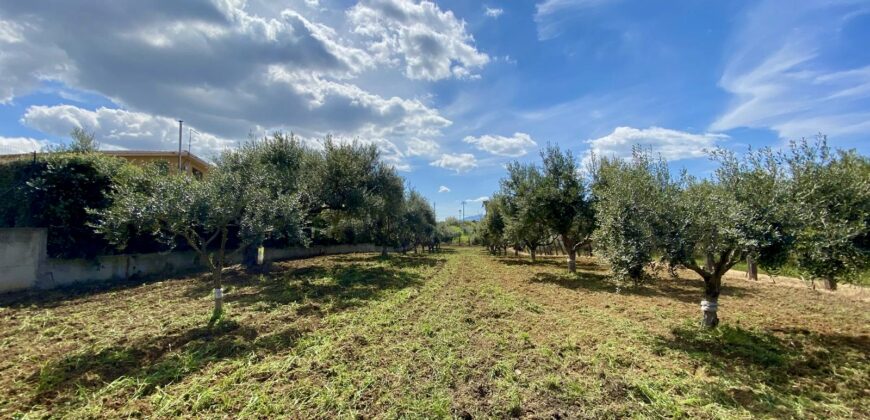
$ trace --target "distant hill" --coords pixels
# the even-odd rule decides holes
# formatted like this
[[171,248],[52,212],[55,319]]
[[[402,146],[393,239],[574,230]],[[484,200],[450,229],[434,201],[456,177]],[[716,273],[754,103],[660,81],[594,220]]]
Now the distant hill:
[[482,214],[480,214],[476,215],[466,216],[464,220],[467,221],[479,221],[481,220],[483,216]]

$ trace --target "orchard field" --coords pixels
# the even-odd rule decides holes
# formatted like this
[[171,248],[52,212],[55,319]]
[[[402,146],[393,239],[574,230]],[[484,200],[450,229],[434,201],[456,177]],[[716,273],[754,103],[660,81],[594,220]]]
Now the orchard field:
[[0,304],[0,417],[175,417],[204,418],[227,417],[369,418],[373,417],[548,418],[682,417],[687,418],[867,418],[870,414],[870,298],[863,288],[845,287],[836,292],[813,290],[786,279],[749,281],[733,271],[726,275],[719,304],[720,326],[712,330],[698,327],[703,283],[696,274],[680,270],[678,279],[663,275],[645,285],[616,287],[606,267],[592,257],[578,257],[576,274],[566,273],[564,258],[540,256],[534,264],[526,258],[494,256],[477,247],[450,247],[433,254],[331,256],[274,264],[266,274],[251,274],[231,268],[225,275],[225,315],[213,325],[207,325],[213,301],[206,275],[85,290],[62,290],[46,294],[6,296]]

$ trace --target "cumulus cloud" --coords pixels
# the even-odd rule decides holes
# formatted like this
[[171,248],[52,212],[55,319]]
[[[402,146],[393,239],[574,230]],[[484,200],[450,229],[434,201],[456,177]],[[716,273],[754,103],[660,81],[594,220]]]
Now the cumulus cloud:
[[367,49],[378,61],[392,65],[404,65],[406,76],[412,79],[437,80],[453,77],[458,78],[473,77],[473,72],[488,63],[489,57],[475,48],[473,38],[466,30],[464,21],[459,19],[450,11],[443,11],[433,2],[425,0],[418,2],[407,0],[366,0],[359,3],[347,12],[348,19],[353,26],[355,33],[369,40]]
[[465,137],[463,141],[473,145],[478,149],[500,156],[515,157],[525,156],[531,148],[535,147],[538,144],[532,140],[531,136],[525,133],[517,132],[513,136],[508,137],[496,135],[485,135],[478,137],[469,136]]
[[439,147],[438,143],[432,140],[427,140],[416,138],[412,138],[406,142],[407,150],[407,155],[412,156],[434,156],[438,151],[440,147]]
[[447,187],[442,185],[442,186],[439,187],[438,192],[439,193],[446,193],[452,191]]
[[484,12],[487,17],[496,18],[500,16],[504,13],[504,9],[498,8],[485,7],[485,12]]
[[477,161],[474,155],[469,153],[462,153],[460,154],[442,154],[440,158],[434,161],[430,162],[430,166],[434,166],[455,171],[457,173],[462,173],[467,172],[478,166]]
[[[27,109],[21,120],[22,124],[54,136],[65,137],[75,128],[82,128],[93,133],[102,147],[108,149],[177,150],[178,140],[178,122],[169,118],[152,116],[148,114],[102,107],[93,111],[70,105],[32,106]],[[207,157],[216,156],[221,150],[233,146],[233,142],[201,131],[194,127],[186,127],[183,133],[184,148],[186,149],[189,133],[188,129],[192,128],[198,132],[192,138],[191,149],[193,153]]]
[[728,139],[728,135],[712,133],[695,134],[676,130],[657,127],[651,127],[644,129],[640,129],[629,127],[617,127],[609,135],[586,141],[590,146],[590,151],[599,156],[606,156],[627,157],[631,156],[633,146],[637,145],[646,148],[670,161],[700,157],[705,156],[707,150],[714,148],[717,142]]
[[[425,142],[437,137],[451,122],[420,100],[374,94],[356,84],[362,73],[373,69],[379,59],[330,27],[312,20],[289,8],[266,18],[249,12],[245,1],[196,0],[181,2],[153,2],[125,1],[77,4],[59,0],[43,2],[1,2],[0,12],[0,103],[33,91],[48,79],[73,89],[101,94],[120,106],[115,115],[143,115],[155,122],[180,119],[194,123],[197,129],[223,139],[245,139],[249,133],[285,129],[313,138],[329,134],[384,139],[397,143],[403,151],[423,153],[419,144],[404,145],[404,139],[417,138]],[[48,126],[47,118],[65,118],[70,111],[57,109],[41,117],[41,125]],[[132,147],[143,148],[163,144],[163,134],[156,134],[147,142],[140,142]],[[452,15],[429,6],[439,13],[432,16],[448,20],[465,29]],[[456,61],[457,72],[476,63],[447,54]],[[120,136],[116,142],[132,145],[132,136]],[[151,133],[163,132],[151,126]],[[105,118],[109,110],[99,110]]]
[[[811,136],[820,131],[831,135],[870,133],[870,112],[866,112],[870,97],[870,66],[840,68],[830,66],[842,60],[829,59],[827,54],[837,55],[837,41],[846,26],[851,24],[851,18],[870,12],[870,5],[864,2],[798,3],[784,9],[779,2],[766,1],[758,4],[746,15],[732,41],[734,48],[719,83],[721,87],[733,95],[733,102],[710,126],[711,130],[719,131],[742,127],[773,129],[783,138]],[[830,23],[823,25],[817,24],[821,20]]]
[[51,145],[50,141],[37,139],[26,137],[4,137],[0,136],[0,155],[7,154],[16,154],[43,151],[43,150]]

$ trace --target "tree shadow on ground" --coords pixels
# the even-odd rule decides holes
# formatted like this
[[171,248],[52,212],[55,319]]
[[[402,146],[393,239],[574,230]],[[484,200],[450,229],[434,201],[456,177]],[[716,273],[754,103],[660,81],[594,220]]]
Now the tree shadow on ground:
[[[533,262],[527,257],[497,257],[497,261],[509,266],[520,266],[559,267],[567,270],[567,262],[565,258],[539,258]],[[578,269],[584,269],[591,270],[602,269],[599,265],[583,261],[579,259],[575,262]]]
[[[307,331],[290,328],[260,336],[256,329],[224,318],[211,327],[204,326],[159,335],[147,339],[79,352],[50,362],[31,375],[36,391],[31,400],[31,404],[48,403],[54,405],[73,398],[81,390],[96,390],[116,380],[128,378],[134,381],[137,395],[148,395],[159,387],[178,381],[214,362],[242,357],[254,353],[274,353],[293,346]],[[300,318],[324,316],[321,307],[327,307],[330,313],[359,306],[388,292],[420,284],[422,277],[412,271],[387,264],[338,263],[333,265],[320,265],[289,269],[260,275],[246,273],[242,270],[233,270],[225,273],[225,284],[234,290],[225,295],[225,301],[260,311],[268,311],[277,306],[293,303],[304,303],[295,309]],[[199,298],[209,293],[211,286],[208,282],[195,282],[184,293],[189,296]]]
[[57,307],[66,302],[101,294],[126,290],[157,282],[180,281],[185,279],[192,275],[197,276],[202,274],[199,270],[169,275],[134,276],[129,279],[98,281],[65,285],[47,290],[36,289],[24,291],[0,294],[0,307],[15,308],[26,308],[31,307],[44,309]]
[[[335,264],[327,264],[275,270],[267,274],[253,275],[237,272],[225,276],[224,285],[227,289],[223,301],[251,307],[259,311],[269,311],[278,306],[296,303],[305,304],[296,311],[317,311],[327,303],[330,311],[343,310],[363,305],[367,301],[379,298],[385,293],[422,284],[422,276],[410,269],[421,266],[437,265],[441,261],[422,257],[401,259],[414,261],[398,261],[394,256],[383,260],[374,257],[349,257],[334,260]],[[186,291],[187,296],[198,299],[209,294],[212,285],[205,283],[200,283]]]
[[442,257],[440,258],[435,254],[415,254],[409,253],[405,255],[390,255],[383,257],[379,255],[368,255],[370,256],[358,255],[342,256],[337,258],[336,261],[348,263],[358,263],[373,264],[382,263],[393,267],[402,268],[434,267],[446,260]]
[[[703,285],[700,281],[695,282],[678,279],[655,279],[638,285],[628,284],[618,284],[608,275],[601,272],[591,272],[578,270],[575,274],[540,272],[535,274],[530,281],[534,283],[544,283],[555,284],[573,290],[579,289],[599,293],[615,293],[656,298],[664,298],[676,300],[685,303],[698,303],[703,297]],[[734,297],[745,297],[755,293],[751,289],[743,287],[725,285],[721,294]]]
[[148,395],[158,388],[179,380],[217,361],[246,356],[254,352],[273,353],[292,346],[305,332],[291,328],[275,333],[258,337],[256,330],[231,320],[221,320],[211,327],[197,327],[175,333],[166,334],[127,344],[79,352],[48,363],[28,378],[35,383],[35,394],[31,399],[31,404],[48,403],[56,404],[69,399],[83,390],[94,390],[120,379],[128,378],[135,383],[137,395]]
[[575,290],[580,289],[599,292],[615,292],[615,286],[608,282],[608,276],[604,274],[584,271],[579,271],[573,274],[565,273],[558,274],[547,272],[537,272],[529,281],[533,283],[543,283],[554,284],[568,289]]
[[[711,330],[689,324],[673,329],[671,337],[659,337],[655,344],[658,352],[677,351],[706,366],[711,374],[725,378],[728,383],[746,384],[745,386],[724,388],[711,384],[707,392],[717,401],[726,405],[745,408],[755,413],[767,413],[791,417],[794,413],[787,399],[797,396],[818,400],[821,395],[836,392],[844,396],[852,406],[867,398],[867,375],[837,374],[846,371],[864,372],[870,359],[870,337],[863,335],[856,336],[811,332],[805,329],[788,328],[765,330],[750,330],[726,325]],[[765,391],[759,384],[769,387],[773,392]]]

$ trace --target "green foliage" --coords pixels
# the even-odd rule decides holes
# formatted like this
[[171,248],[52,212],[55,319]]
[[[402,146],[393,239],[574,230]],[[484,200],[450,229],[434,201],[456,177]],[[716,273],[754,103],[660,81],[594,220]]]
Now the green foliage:
[[117,190],[117,205],[103,213],[98,229],[114,243],[123,246],[132,230],[143,230],[154,233],[173,246],[180,240],[204,256],[216,271],[222,265],[227,241],[242,248],[256,246],[268,241],[286,244],[306,244],[313,240],[342,242],[373,241],[384,246],[432,243],[435,238],[434,210],[418,192],[405,193],[403,180],[392,167],[380,161],[376,147],[355,142],[339,143],[327,138],[322,149],[308,148],[292,135],[277,133],[262,140],[251,140],[236,150],[226,152],[217,160],[215,168],[201,181],[185,177],[165,177],[151,171],[143,177],[153,181],[151,190]]
[[77,153],[89,153],[96,152],[99,148],[99,144],[96,139],[94,132],[87,131],[80,127],[76,127],[69,133],[72,140],[68,150]]
[[355,141],[350,143],[339,143],[328,137],[324,142],[322,151],[308,150],[304,171],[308,181],[305,189],[307,202],[313,213],[325,210],[341,211],[357,217],[363,213],[370,198],[377,190],[385,188],[380,182],[384,181],[386,165],[380,161],[376,146],[371,144],[367,145]]
[[[268,237],[286,237],[296,241],[305,241],[302,234],[303,216],[295,185],[288,183],[296,178],[292,169],[283,165],[283,157],[290,156],[301,146],[294,142],[276,139],[260,143],[250,142],[237,150],[224,152],[213,169],[203,181],[187,176],[161,176],[152,171],[144,174],[151,184],[148,190],[121,187],[115,193],[113,207],[100,213],[100,222],[96,224],[97,230],[114,243],[123,246],[129,238],[129,227],[156,235],[169,245],[174,246],[179,238],[201,255],[218,277],[224,263],[226,247],[231,227],[235,230],[241,246],[260,243]],[[209,250],[215,247],[215,241],[219,241],[214,253]]]
[[396,174],[394,169],[390,167],[379,165],[373,178],[370,191],[366,196],[366,216],[369,221],[369,226],[375,243],[383,246],[385,251],[387,246],[402,245],[402,239],[408,231],[413,229],[402,222],[405,215],[404,191],[403,180]]
[[[682,265],[697,272],[707,281],[708,297],[715,298],[718,294],[722,275],[749,255],[757,255],[760,263],[767,266],[781,265],[785,260],[782,253],[793,241],[788,233],[789,218],[788,179],[778,156],[770,150],[751,151],[740,158],[732,152],[719,149],[711,155],[720,164],[712,179],[700,181],[684,172],[677,188],[667,189],[665,198],[673,205],[660,208],[659,216],[663,222],[663,251],[666,259],[673,265]],[[712,267],[701,267],[694,261],[697,255],[710,255],[713,263]]]
[[506,234],[507,222],[505,210],[506,205],[504,196],[495,193],[492,198],[484,203],[486,211],[485,215],[481,221],[481,239],[486,246],[488,246],[491,252],[506,251],[509,242]]
[[643,279],[645,266],[651,262],[653,254],[657,249],[661,223],[660,217],[668,208],[667,189],[671,187],[669,171],[666,163],[661,159],[653,159],[648,152],[636,148],[630,161],[617,158],[602,158],[595,163],[593,190],[598,227],[594,235],[595,246],[609,263],[615,276],[622,280],[630,280],[636,283]]
[[96,153],[55,152],[39,156],[34,160],[26,159],[0,164],[0,192],[6,191],[0,203],[0,226],[11,227],[43,227],[48,229],[48,256],[59,258],[89,258],[112,250],[112,246],[89,226],[97,222],[97,218],[90,210],[107,209],[112,203],[112,191],[121,188],[139,188],[142,169],[117,158]]
[[540,153],[543,161],[541,174],[542,178],[536,194],[541,219],[553,232],[560,236],[569,253],[573,254],[575,247],[587,242],[595,227],[595,217],[592,204],[577,166],[576,160],[571,152],[567,150],[563,151],[557,146],[549,146]]
[[792,143],[787,161],[792,174],[793,184],[790,193],[793,200],[795,216],[797,220],[795,253],[799,267],[815,278],[827,279],[835,287],[837,278],[849,281],[859,277],[858,273],[870,264],[870,160],[854,151],[842,151],[832,152],[827,145],[825,138],[821,137],[817,142],[811,144],[804,140]]
[[406,241],[415,245],[433,245],[435,242],[436,226],[435,213],[433,208],[423,196],[417,192],[412,190],[406,197],[405,208],[404,225],[407,231]]
[[504,200],[504,208],[506,216],[505,234],[509,242],[521,244],[529,250],[533,258],[536,248],[542,244],[547,238],[549,231],[543,220],[544,207],[541,201],[541,191],[543,183],[543,178],[539,170],[533,165],[514,162],[507,166],[508,176],[501,180],[501,195]]

